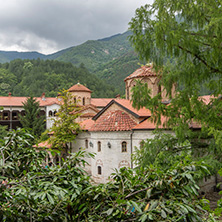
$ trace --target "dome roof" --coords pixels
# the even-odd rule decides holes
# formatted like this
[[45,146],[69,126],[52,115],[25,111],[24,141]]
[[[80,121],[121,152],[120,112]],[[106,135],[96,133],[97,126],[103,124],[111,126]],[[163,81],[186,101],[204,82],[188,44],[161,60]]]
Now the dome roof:
[[83,85],[79,83],[76,84],[72,86],[72,87],[67,90],[70,92],[88,92],[92,93],[92,91]]
[[131,79],[143,77],[146,77],[157,76],[156,72],[154,72],[153,67],[152,65],[146,65],[144,66],[143,66],[139,68],[134,72],[123,80],[125,81]]

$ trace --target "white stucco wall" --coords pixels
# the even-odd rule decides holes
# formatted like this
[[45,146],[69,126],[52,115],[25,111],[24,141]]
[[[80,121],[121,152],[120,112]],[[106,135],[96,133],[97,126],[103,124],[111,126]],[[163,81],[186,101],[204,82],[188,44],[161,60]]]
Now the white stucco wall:
[[[126,131],[104,132],[83,132],[78,135],[75,142],[72,143],[72,152],[77,152],[81,148],[85,148],[85,141],[88,140],[88,148],[84,150],[95,154],[95,159],[90,158],[86,159],[88,163],[89,161],[90,166],[87,166],[86,169],[92,176],[96,183],[105,183],[109,181],[109,176],[116,171],[113,170],[115,169],[119,170],[122,166],[132,167],[136,167],[132,164],[131,157],[132,152],[135,152],[135,147],[140,148],[140,142],[149,138],[154,138],[153,130],[137,130],[133,131]],[[122,152],[122,142],[127,142],[127,152]],[[101,150],[102,151],[98,152],[98,144],[99,140],[101,143]],[[100,166],[102,171],[101,174],[102,175],[98,174],[98,166]],[[168,133],[173,134],[173,131],[163,131],[164,133]],[[108,147],[108,141],[111,145],[111,148]]]
[[[90,132],[81,132],[76,138],[76,140],[72,142],[71,147],[72,145],[72,152],[77,152],[81,149],[87,152],[91,153],[93,152],[92,147],[91,148],[89,144],[90,140],[90,136],[91,136]],[[86,163],[85,169],[91,176],[91,164],[92,158],[90,158],[86,157],[85,160],[87,161],[88,165]],[[86,139],[88,142],[88,148],[86,148]]]
[[52,111],[53,114],[55,110],[57,113],[60,107],[60,105],[56,104],[52,104],[54,105],[46,106],[46,129],[50,129],[52,126],[54,122],[54,119],[57,117],[53,116],[49,116],[49,112]]

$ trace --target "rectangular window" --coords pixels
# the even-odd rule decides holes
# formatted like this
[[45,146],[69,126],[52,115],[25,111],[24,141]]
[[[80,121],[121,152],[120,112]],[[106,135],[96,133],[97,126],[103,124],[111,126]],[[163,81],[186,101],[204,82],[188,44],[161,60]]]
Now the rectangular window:
[[101,143],[102,142],[98,141],[98,152],[101,152]]
[[127,144],[124,140],[124,142],[122,142],[122,152],[127,152]]

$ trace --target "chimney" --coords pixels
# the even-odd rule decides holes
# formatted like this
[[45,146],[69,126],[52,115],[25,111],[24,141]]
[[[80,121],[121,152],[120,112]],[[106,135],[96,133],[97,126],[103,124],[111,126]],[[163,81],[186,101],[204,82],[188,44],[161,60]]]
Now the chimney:
[[12,93],[10,92],[9,91],[8,96],[11,97]]
[[46,100],[45,95],[45,93],[43,91],[41,98],[44,102]]

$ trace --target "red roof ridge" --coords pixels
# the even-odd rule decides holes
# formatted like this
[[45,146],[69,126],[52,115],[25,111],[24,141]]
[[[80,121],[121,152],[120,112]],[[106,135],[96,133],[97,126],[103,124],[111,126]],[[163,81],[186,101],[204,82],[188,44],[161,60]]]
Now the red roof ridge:
[[139,68],[123,80],[125,81],[130,79],[142,77],[146,77],[157,76],[156,72],[153,69],[153,65],[152,64],[148,65],[145,65]]
[[137,125],[137,123],[130,117],[126,111],[118,110],[114,110],[116,111],[110,111],[106,113],[96,120],[94,124],[90,129],[90,131],[130,131],[133,127]]
[[67,90],[70,92],[88,92],[92,93],[92,91],[85,86],[79,83],[78,83],[74,85]]

